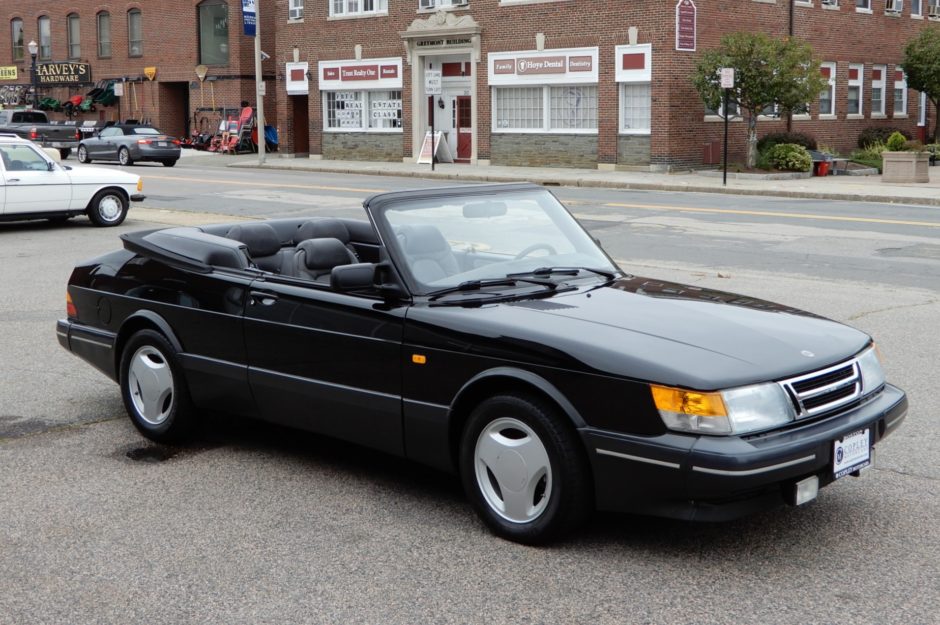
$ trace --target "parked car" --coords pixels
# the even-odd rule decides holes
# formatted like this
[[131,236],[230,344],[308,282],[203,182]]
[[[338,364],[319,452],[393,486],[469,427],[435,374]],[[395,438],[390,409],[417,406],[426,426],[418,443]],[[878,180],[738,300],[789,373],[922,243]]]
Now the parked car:
[[906,394],[886,382],[872,339],[858,330],[796,309],[743,296],[632,275],[621,270],[547,189],[529,184],[468,186],[379,194],[364,201],[369,220],[292,218],[246,223],[160,229],[122,235],[124,248],[76,266],[67,285],[67,317],[56,324],[59,343],[118,382],[130,420],[148,438],[163,443],[187,436],[202,411],[238,414],[314,431],[459,474],[468,497],[484,522],[498,535],[527,544],[548,541],[580,525],[595,508],[697,520],[725,520],[780,502],[800,505],[816,499],[818,488],[871,466],[876,445],[899,427],[907,412]]
[[180,141],[150,126],[142,125],[121,124],[108,126],[100,130],[95,136],[82,139],[78,146],[78,160],[82,163],[90,163],[94,160],[116,161],[123,165],[131,165],[138,161],[152,161],[159,162],[168,167],[174,166],[181,155]]
[[142,193],[142,179],[138,176],[110,169],[93,167],[77,169],[59,163],[33,142],[9,134],[0,136],[0,220],[49,219],[53,220],[66,219],[85,213],[96,226],[116,226],[124,221],[131,201],[142,201],[145,197]]
[[0,133],[13,134],[30,140],[43,147],[58,149],[62,160],[67,159],[72,149],[77,148],[81,135],[76,123],[63,124],[51,122],[43,111],[29,109],[25,110],[12,109],[10,110],[0,110]]

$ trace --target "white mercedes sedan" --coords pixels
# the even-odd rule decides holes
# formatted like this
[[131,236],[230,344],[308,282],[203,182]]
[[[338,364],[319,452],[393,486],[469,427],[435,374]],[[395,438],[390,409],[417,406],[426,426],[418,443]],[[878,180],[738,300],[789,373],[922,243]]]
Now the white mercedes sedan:
[[40,147],[28,140],[12,135],[0,135],[0,221],[36,219],[63,220],[84,214],[97,226],[116,226],[124,221],[131,201],[142,201],[145,197],[142,193],[142,180],[140,176],[108,168],[88,167],[77,169],[59,163]]

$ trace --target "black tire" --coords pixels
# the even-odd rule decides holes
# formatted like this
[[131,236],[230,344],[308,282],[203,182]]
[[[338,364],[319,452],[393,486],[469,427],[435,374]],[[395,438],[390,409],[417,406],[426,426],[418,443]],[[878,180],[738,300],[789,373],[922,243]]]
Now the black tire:
[[104,189],[95,195],[86,209],[87,216],[96,226],[105,227],[117,226],[125,220],[129,206],[128,198],[123,192],[115,189]]
[[[524,544],[542,544],[563,536],[584,523],[593,511],[593,482],[585,452],[571,423],[550,402],[524,394],[505,394],[492,397],[476,407],[465,425],[460,443],[459,466],[464,490],[480,518],[498,536]],[[516,497],[507,497],[509,479],[522,479],[525,483]],[[531,452],[540,444],[548,465],[542,468]],[[487,444],[499,451],[498,464],[485,460]],[[520,506],[511,504],[510,499],[522,503],[526,512],[517,515]],[[501,446],[499,440],[509,441],[510,446]]]
[[134,164],[133,160],[130,156],[129,150],[125,147],[121,147],[118,152],[118,159],[119,163],[123,166],[130,166]]
[[163,335],[153,330],[141,330],[134,334],[125,345],[121,356],[120,371],[120,387],[125,408],[134,426],[148,439],[161,443],[171,443],[183,441],[191,433],[196,421],[196,415],[182,370],[177,360],[177,351]]
[[161,161],[164,167],[173,167],[177,163],[177,159],[172,159],[174,160],[167,160]]
[[66,160],[69,156],[71,153],[71,149],[69,148],[60,148],[59,151],[61,160]]
[[93,161],[88,156],[87,149],[85,145],[80,145],[78,149],[77,157],[79,162],[84,164],[86,163],[90,163]]

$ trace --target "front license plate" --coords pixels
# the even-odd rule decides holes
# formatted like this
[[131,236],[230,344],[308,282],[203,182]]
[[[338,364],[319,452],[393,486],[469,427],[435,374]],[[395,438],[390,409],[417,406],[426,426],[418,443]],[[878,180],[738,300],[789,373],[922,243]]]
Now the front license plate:
[[833,454],[833,467],[834,479],[838,479],[853,472],[869,466],[871,459],[870,430],[867,428],[847,435],[840,440],[834,441]]

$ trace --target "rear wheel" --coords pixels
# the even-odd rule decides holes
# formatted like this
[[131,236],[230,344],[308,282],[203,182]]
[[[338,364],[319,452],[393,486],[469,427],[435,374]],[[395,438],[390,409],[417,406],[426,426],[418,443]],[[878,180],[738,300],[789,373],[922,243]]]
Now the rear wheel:
[[156,442],[165,443],[180,441],[191,431],[195,421],[195,414],[182,371],[177,361],[177,352],[170,342],[160,333],[152,330],[140,330],[129,339],[123,350],[120,369],[120,385],[125,408],[133,424],[146,437]]
[[93,161],[89,158],[86,146],[80,145],[78,149],[77,158],[80,163],[90,163]]
[[593,510],[593,491],[587,459],[575,432],[566,419],[549,402],[523,394],[497,395],[481,403],[472,413],[464,429],[460,449],[460,472],[465,492],[484,523],[498,536],[521,543],[540,544],[558,538],[584,522]]
[[59,150],[60,156],[62,160],[66,160],[69,156],[71,153],[71,149],[69,148],[60,148]]
[[173,167],[177,162],[176,158],[171,160],[167,160],[161,161],[164,166],[167,167]]
[[125,147],[121,147],[118,153],[118,159],[120,164],[126,166],[133,165],[134,161],[130,156],[129,150]]
[[95,195],[86,210],[89,218],[95,225],[104,227],[109,226],[117,226],[124,221],[129,207],[128,200],[122,192],[112,189],[105,189]]

